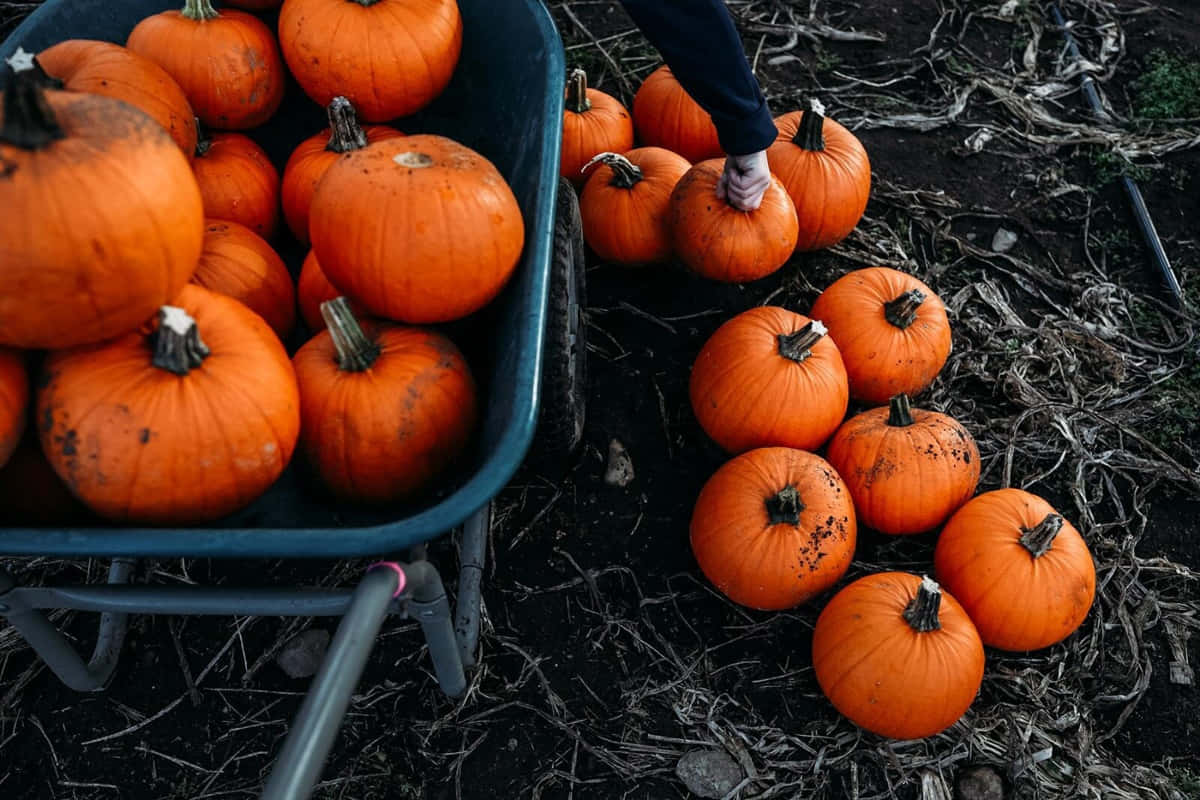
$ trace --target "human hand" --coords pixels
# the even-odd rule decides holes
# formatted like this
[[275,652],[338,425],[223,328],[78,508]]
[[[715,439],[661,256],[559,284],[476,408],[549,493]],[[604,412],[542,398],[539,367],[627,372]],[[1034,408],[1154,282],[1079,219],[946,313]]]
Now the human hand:
[[771,183],[771,175],[765,150],[754,153],[736,156],[732,155],[727,156],[725,167],[718,181],[716,189],[717,196],[739,210],[750,211],[757,209],[761,203],[762,198]]

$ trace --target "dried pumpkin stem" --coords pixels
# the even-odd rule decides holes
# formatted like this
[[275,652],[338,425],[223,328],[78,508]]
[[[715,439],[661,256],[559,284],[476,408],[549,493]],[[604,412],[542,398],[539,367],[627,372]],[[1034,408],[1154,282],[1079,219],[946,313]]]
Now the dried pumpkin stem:
[[159,309],[159,326],[153,334],[153,348],[152,365],[177,375],[185,376],[193,369],[200,366],[210,351],[200,337],[196,322],[183,308],[165,305]]
[[911,403],[909,398],[905,393],[901,393],[894,396],[890,399],[889,416],[887,422],[887,426],[898,427],[905,427],[913,425],[914,421],[911,414]]
[[939,614],[941,597],[941,587],[933,580],[927,576],[923,576],[916,595],[903,612],[903,617],[916,632],[926,632],[941,629]]
[[1038,525],[1032,528],[1023,528],[1019,541],[1031,554],[1036,559],[1049,551],[1054,541],[1064,524],[1064,518],[1058,514],[1050,513]]
[[594,157],[581,169],[581,173],[585,173],[598,162],[608,166],[613,172],[609,185],[624,189],[629,189],[645,178],[642,170],[622,155],[611,152],[602,152]]
[[353,372],[364,371],[370,368],[380,356],[380,345],[368,338],[351,311],[347,298],[340,296],[320,304],[320,311],[332,338],[338,355],[338,361],[340,369]]
[[806,150],[813,151],[821,151],[825,149],[825,141],[823,135],[823,125],[825,118],[823,105],[815,99],[811,99],[809,110],[803,113],[797,132],[792,139],[793,143]]
[[327,108],[327,112],[331,133],[325,150],[337,153],[343,153],[367,147],[368,142],[366,133],[358,123],[355,110],[351,102],[344,96],[333,97]]
[[804,511],[805,507],[801,500],[798,490],[793,485],[788,485],[776,494],[765,501],[766,508],[770,524],[774,525],[781,524],[798,525],[800,521],[800,513]]
[[912,289],[900,295],[894,299],[884,304],[884,314],[887,321],[894,326],[903,329],[907,328],[915,321],[918,308],[927,298],[926,294],[920,289]]
[[219,14],[212,5],[211,0],[185,0],[183,9],[181,13],[185,18],[198,21],[202,21],[217,18]]
[[45,73],[41,71],[32,55],[23,50],[19,50],[8,61],[13,71],[3,102],[4,119],[0,132],[0,140],[16,147],[27,150],[41,149],[65,135],[55,115],[46,98],[41,77]]
[[567,80],[565,105],[567,109],[575,113],[584,113],[591,109],[591,103],[587,96],[587,80],[586,73],[583,69],[576,67],[570,73]]
[[812,320],[798,331],[790,334],[779,334],[777,338],[778,344],[778,353],[783,357],[799,363],[811,356],[811,349],[821,338],[827,334],[827,330],[823,323],[818,320]]

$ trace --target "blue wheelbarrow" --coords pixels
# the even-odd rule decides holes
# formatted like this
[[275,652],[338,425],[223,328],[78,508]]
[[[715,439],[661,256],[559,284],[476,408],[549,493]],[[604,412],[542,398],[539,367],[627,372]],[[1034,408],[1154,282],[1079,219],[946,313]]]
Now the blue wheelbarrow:
[[[263,798],[308,798],[321,771],[385,616],[390,613],[410,615],[420,623],[440,688],[453,698],[466,690],[466,669],[475,664],[480,621],[481,583],[492,501],[531,452],[544,467],[567,461],[581,440],[585,407],[585,347],[583,336],[584,253],[576,194],[559,176],[565,55],[555,25],[540,0],[458,0],[464,21],[463,51],[451,84],[429,108],[400,122],[403,130],[449,135],[489,157],[509,182],[525,215],[527,244],[518,270],[503,294],[480,314],[450,330],[473,365],[486,406],[472,455],[424,504],[371,511],[339,507],[320,490],[297,458],[275,486],[252,506],[212,527],[179,529],[119,528],[101,524],[71,528],[7,527],[0,508],[0,555],[112,559],[107,585],[22,586],[0,565],[0,612],[65,684],[79,691],[102,691],[115,671],[130,613],[343,617],[279,755]],[[138,559],[158,557],[229,559],[379,559],[355,588],[154,586],[130,584]],[[67,38],[89,38],[123,43],[132,27],[145,16],[179,5],[173,0],[47,0],[0,45],[0,61],[20,47],[34,53]],[[280,169],[298,142],[325,126],[324,112],[290,80],[284,104],[271,121],[250,133]],[[43,613],[47,608],[99,612],[99,630],[93,654],[85,660]],[[437,568],[426,557],[426,544],[461,527],[457,589],[453,610]],[[303,255],[296,242],[282,242],[281,253],[295,271]]]

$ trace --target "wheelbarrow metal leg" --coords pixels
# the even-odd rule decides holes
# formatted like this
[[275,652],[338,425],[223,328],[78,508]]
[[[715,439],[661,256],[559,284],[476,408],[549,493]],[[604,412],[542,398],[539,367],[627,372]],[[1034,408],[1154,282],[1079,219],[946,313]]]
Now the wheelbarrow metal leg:
[[455,627],[462,664],[467,668],[476,664],[476,654],[481,622],[481,586],[486,554],[487,536],[491,521],[491,504],[488,503],[466,521],[460,543],[460,568],[455,611],[456,622]]
[[458,642],[454,628],[449,604],[441,578],[435,567],[427,561],[419,561],[408,565],[410,584],[413,588],[413,596],[407,605],[410,615],[417,620],[421,627],[428,646],[436,677],[443,692],[454,699],[465,693],[466,681]]

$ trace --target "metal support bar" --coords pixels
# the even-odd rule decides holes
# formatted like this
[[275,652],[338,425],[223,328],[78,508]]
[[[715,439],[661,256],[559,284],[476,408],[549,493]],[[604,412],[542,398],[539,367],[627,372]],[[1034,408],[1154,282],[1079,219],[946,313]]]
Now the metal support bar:
[[481,585],[486,553],[487,535],[491,521],[491,504],[489,503],[466,520],[460,543],[460,568],[455,609],[455,630],[462,664],[467,668],[476,664],[476,654],[481,621]]
[[466,683],[462,660],[452,621],[450,608],[439,572],[429,562],[421,561],[408,565],[409,577],[415,584],[412,598],[407,605],[411,616],[419,622],[428,646],[436,677],[443,692],[454,699],[465,693]]
[[341,616],[351,607],[353,590],[243,588],[192,586],[66,586],[62,587],[20,587],[12,589],[4,599],[14,609],[61,609],[121,613],[148,613],[172,615],[320,616]]

